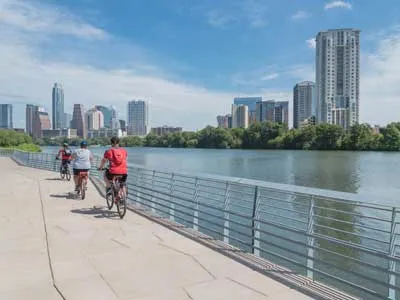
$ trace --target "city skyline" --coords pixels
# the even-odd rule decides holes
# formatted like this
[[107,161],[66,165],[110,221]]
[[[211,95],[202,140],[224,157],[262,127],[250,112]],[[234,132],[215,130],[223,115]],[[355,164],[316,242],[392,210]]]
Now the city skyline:
[[[44,106],[49,113],[49,87],[56,81],[62,83],[70,102],[65,104],[65,111],[72,111],[72,103],[81,103],[88,107],[93,104],[106,105],[115,103],[117,111],[125,112],[125,100],[144,98],[152,103],[152,126],[175,125],[193,131],[215,122],[215,115],[228,112],[233,97],[245,95],[262,95],[265,99],[292,100],[293,84],[305,80],[314,80],[315,60],[315,36],[320,31],[337,28],[358,28],[362,30],[361,46],[360,121],[383,125],[396,120],[400,104],[397,100],[399,75],[397,71],[399,65],[400,33],[396,11],[400,8],[400,3],[391,0],[383,7],[372,1],[361,5],[356,1],[337,1],[347,5],[328,5],[331,1],[302,3],[292,0],[270,2],[254,0],[213,2],[206,0],[200,9],[193,3],[177,3],[173,1],[166,6],[153,8],[148,4],[127,3],[108,9],[106,0],[100,0],[93,3],[61,0],[56,2],[26,0],[5,1],[2,7],[0,59],[0,103],[13,103],[15,114],[15,127],[24,127],[25,109],[21,102]],[[377,98],[383,105],[376,106]],[[89,8],[94,14],[86,14]],[[164,14],[156,14],[157,9]],[[374,18],[368,18],[373,12]]]
[[61,84],[56,82],[53,87],[52,92],[52,129],[61,129],[65,128],[68,124],[65,124],[64,105],[64,92],[63,88]]

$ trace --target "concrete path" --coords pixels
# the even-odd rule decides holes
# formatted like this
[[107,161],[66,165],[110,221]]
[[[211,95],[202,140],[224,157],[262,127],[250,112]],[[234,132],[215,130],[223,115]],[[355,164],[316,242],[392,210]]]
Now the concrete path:
[[304,300],[310,298],[246,267],[230,259],[145,218],[128,211],[124,220],[120,220],[114,212],[109,212],[105,206],[105,201],[90,184],[86,201],[69,198],[69,192],[73,190],[72,182],[60,181],[55,173],[18,166],[8,158],[0,158],[0,166],[3,176],[0,182],[0,299],[9,300],[19,299],[28,300],[64,299],[73,300],[100,300],[104,299],[151,300],[159,299],[188,300],[228,299],[233,300],[289,299]]

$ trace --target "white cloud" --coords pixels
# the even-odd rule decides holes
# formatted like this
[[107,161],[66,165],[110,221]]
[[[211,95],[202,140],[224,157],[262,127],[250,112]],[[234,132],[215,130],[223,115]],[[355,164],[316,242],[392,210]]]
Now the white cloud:
[[262,81],[266,81],[275,79],[279,77],[279,74],[277,73],[271,73],[273,74],[268,74],[261,77],[260,80]]
[[386,37],[381,40],[378,45],[378,50],[374,53],[366,53],[362,56],[361,65],[362,71],[360,81],[361,86],[360,107],[360,112],[362,121],[374,124],[385,124],[389,122],[400,120],[400,103],[399,99],[400,91],[400,74],[398,71],[400,68],[400,31],[389,32]]
[[350,9],[348,10],[352,9],[352,5],[348,2],[344,1],[332,1],[330,2],[325,4],[325,5],[324,9],[327,10],[337,8]]
[[293,20],[299,20],[306,19],[310,17],[311,17],[311,13],[303,10],[300,10],[298,11],[294,14],[291,16],[292,21]]
[[233,2],[230,4],[219,8],[214,5],[211,9],[203,8],[199,10],[205,10],[206,19],[208,23],[214,27],[225,28],[232,24],[236,24],[240,23],[245,24],[252,28],[260,28],[264,27],[268,24],[267,15],[267,7],[264,1],[258,0],[244,0],[239,2]]
[[315,49],[316,47],[316,40],[315,38],[311,38],[307,40],[306,39],[307,46],[312,49]]
[[6,26],[30,32],[35,32],[49,34],[60,34],[74,36],[81,38],[94,39],[105,39],[107,36],[106,32],[101,29],[88,24],[66,11],[60,11],[51,6],[46,6],[39,3],[19,0],[1,0],[0,23]]

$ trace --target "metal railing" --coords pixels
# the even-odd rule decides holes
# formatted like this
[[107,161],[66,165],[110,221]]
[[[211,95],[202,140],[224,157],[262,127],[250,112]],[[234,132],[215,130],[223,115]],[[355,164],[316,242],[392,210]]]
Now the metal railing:
[[[400,299],[400,259],[398,255],[399,243],[399,212],[397,207],[393,207],[356,201],[360,197],[351,194],[250,180],[208,175],[193,176],[189,174],[152,170],[130,164],[128,180],[128,197],[131,202],[160,216],[172,220],[255,255],[290,269],[315,281],[321,282],[363,299]],[[26,166],[57,171],[59,166],[54,159],[55,155],[46,153],[30,153],[14,151],[12,155],[13,159]],[[91,175],[102,176],[94,168]],[[96,166],[100,159],[96,157]]]

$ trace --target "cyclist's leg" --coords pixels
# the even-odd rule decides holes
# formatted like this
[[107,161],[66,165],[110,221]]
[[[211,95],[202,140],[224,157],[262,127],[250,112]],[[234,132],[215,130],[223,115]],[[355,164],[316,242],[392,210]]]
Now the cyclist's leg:
[[127,198],[127,183],[126,185],[127,178],[127,174],[123,174],[121,180],[121,181],[125,195]]
[[110,175],[108,168],[104,173],[104,181],[106,185],[106,192],[109,192],[111,185],[112,177],[113,177],[111,173]]
[[75,169],[74,167],[73,172],[73,176],[74,174],[73,179],[74,177],[75,191],[78,192],[79,190],[79,175],[80,171],[79,169]]

